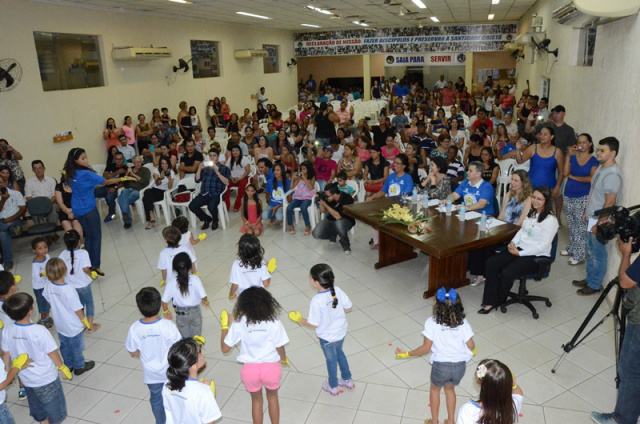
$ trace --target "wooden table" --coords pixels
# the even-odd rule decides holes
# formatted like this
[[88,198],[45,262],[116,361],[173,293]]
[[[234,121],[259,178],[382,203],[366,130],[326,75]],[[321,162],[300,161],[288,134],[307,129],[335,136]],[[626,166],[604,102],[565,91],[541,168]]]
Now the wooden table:
[[370,216],[390,207],[393,203],[401,203],[401,198],[398,196],[345,206],[344,210],[347,215],[369,225],[380,232],[379,245],[379,260],[373,267],[377,269],[418,257],[413,248],[416,248],[430,256],[428,290],[424,292],[425,298],[433,296],[438,288],[442,286],[458,288],[468,284],[466,276],[467,266],[467,253],[473,250],[511,240],[520,227],[508,223],[491,229],[482,235],[479,230],[478,219],[465,221],[460,221],[455,212],[450,216],[440,212],[434,207],[428,208],[428,215],[435,217],[427,223],[435,231],[419,235],[410,234],[405,226],[399,224],[385,225],[381,222],[382,215]]

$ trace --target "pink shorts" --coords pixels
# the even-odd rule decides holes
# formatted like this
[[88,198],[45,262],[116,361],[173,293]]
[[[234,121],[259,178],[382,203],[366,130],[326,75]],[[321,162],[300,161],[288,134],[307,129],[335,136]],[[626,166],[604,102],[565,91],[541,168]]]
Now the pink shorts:
[[280,387],[280,383],[282,372],[280,364],[277,362],[275,363],[245,363],[241,371],[241,379],[245,387],[248,392],[256,392],[261,390],[263,386],[270,390],[276,390]]

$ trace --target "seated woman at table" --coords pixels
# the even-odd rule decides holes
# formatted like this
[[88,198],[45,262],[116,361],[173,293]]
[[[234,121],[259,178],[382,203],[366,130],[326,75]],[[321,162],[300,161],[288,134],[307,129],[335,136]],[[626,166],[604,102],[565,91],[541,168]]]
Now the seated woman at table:
[[558,220],[553,214],[551,192],[547,186],[539,186],[533,193],[531,197],[531,209],[521,228],[509,244],[508,249],[491,257],[486,263],[487,280],[485,285],[482,304],[483,308],[478,311],[479,314],[488,314],[506,301],[515,279],[536,272],[539,265],[533,260],[537,257],[550,257],[553,241],[558,229]]
[[447,176],[448,164],[446,160],[440,157],[435,157],[431,159],[430,170],[428,178],[421,183],[422,188],[425,188],[428,192],[429,198],[432,199],[445,200],[451,193],[451,179]]

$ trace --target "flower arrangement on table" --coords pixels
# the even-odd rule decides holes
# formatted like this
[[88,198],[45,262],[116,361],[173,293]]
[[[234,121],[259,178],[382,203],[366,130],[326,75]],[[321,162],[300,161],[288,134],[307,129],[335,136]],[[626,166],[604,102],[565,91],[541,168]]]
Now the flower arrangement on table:
[[[387,209],[381,209],[382,219],[383,225],[394,224],[399,224],[407,226],[409,233],[419,235],[426,232],[434,232],[427,224],[427,221],[434,217],[424,217],[421,212],[416,215],[413,214],[409,208],[396,204],[394,204]],[[378,213],[372,215],[380,215]]]

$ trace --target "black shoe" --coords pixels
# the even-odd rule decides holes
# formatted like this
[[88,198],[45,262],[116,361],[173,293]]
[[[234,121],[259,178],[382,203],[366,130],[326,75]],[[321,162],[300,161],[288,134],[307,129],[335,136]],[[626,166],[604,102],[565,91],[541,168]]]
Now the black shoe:
[[101,269],[93,267],[89,269],[92,271],[94,271],[100,276],[105,276],[104,272]]
[[498,308],[494,306],[489,309],[485,309],[483,308],[479,310],[478,309],[478,314],[482,314],[484,315],[488,314],[493,310]]
[[202,224],[201,230],[205,230],[208,229],[211,224],[212,220],[206,220],[205,222],[204,220],[203,226]]
[[600,289],[596,290],[588,286],[586,286],[582,288],[577,290],[576,293],[580,296],[587,296],[595,294],[600,292],[601,291]]
[[131,221],[131,219],[129,215],[130,214],[124,213],[122,215],[122,221],[126,223]]
[[572,283],[572,285],[579,288],[583,288],[587,286],[587,284],[586,280],[573,280]]
[[132,226],[132,224],[128,222],[124,224],[124,229],[130,229]]
[[374,241],[372,237],[369,241],[369,245],[373,245],[374,243]]
[[85,361],[85,367],[82,369],[76,369],[73,371],[76,376],[82,375],[83,373],[88,371],[94,368],[95,366],[95,362],[93,361]]
[[14,264],[11,262],[9,262],[4,264],[4,268],[6,271],[10,271],[13,267]]
[[217,230],[219,226],[218,222],[213,222],[212,224],[211,222],[211,227],[212,231],[213,231]]
[[333,236],[329,238],[329,241],[332,243],[336,243],[337,237],[338,236]]

